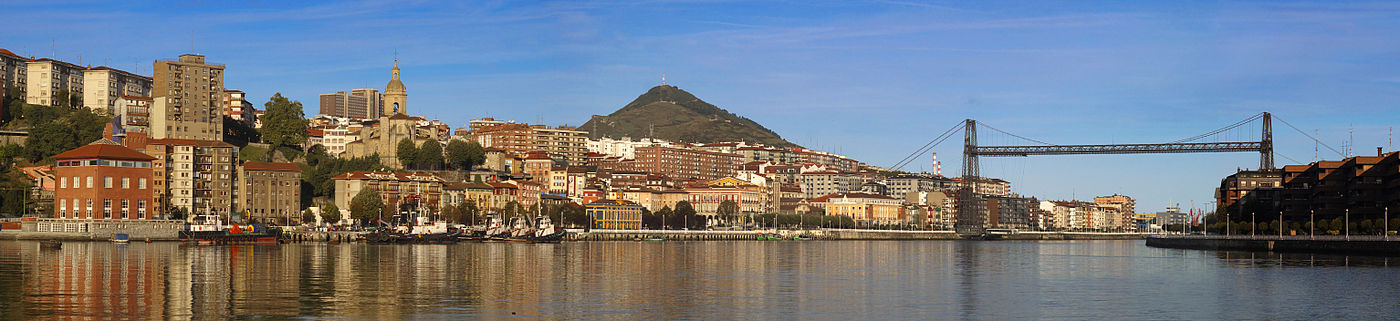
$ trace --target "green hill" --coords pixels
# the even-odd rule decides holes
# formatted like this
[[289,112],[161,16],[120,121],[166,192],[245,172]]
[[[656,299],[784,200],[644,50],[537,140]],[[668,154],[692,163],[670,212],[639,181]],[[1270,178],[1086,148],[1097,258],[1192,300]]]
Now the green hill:
[[751,120],[705,102],[689,93],[674,86],[662,85],[651,89],[620,109],[607,116],[595,115],[579,129],[590,131],[591,138],[607,137],[616,138],[629,137],[635,139],[650,137],[664,140],[703,143],[740,141],[780,146],[795,146],[772,131]]

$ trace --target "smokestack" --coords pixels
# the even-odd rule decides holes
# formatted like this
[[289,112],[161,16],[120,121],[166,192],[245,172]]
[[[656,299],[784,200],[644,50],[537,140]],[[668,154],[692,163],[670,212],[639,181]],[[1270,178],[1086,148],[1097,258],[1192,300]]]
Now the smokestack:
[[1382,147],[1377,147],[1377,156],[1383,156],[1383,151]]

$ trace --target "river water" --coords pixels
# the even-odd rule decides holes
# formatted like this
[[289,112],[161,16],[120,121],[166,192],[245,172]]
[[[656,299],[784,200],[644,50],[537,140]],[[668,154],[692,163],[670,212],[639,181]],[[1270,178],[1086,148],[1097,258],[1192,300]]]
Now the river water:
[[31,241],[0,241],[0,319],[225,319],[229,318],[312,319],[495,319],[525,317],[551,319],[737,320],[968,319],[1003,320],[1028,319],[1309,319],[1364,320],[1400,318],[1400,258],[1206,251],[1148,248],[1143,241],[995,241],[578,242],[555,244],[467,243],[452,245],[384,245],[311,243],[255,246],[195,246],[173,243],[140,243],[66,242],[61,249],[46,249]]

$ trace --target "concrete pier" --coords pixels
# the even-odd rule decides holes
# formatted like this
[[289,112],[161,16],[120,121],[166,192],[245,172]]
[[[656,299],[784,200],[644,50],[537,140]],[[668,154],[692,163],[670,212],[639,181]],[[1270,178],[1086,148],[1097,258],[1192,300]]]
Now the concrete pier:
[[1212,236],[1154,235],[1147,238],[1146,244],[1151,247],[1208,250],[1226,250],[1317,253],[1324,254],[1360,254],[1369,255],[1400,256],[1400,238],[1376,236],[1282,236]]

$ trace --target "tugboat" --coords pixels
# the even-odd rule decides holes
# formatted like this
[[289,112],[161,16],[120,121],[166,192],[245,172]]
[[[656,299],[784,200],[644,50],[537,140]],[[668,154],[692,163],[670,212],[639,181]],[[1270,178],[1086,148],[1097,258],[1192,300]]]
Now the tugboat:
[[185,231],[181,231],[181,239],[193,241],[203,245],[214,244],[226,244],[241,243],[276,244],[280,230],[259,224],[243,225],[227,225],[219,215],[207,214],[203,214],[194,216]]
[[[403,211],[401,215],[396,215],[393,219],[398,225],[382,228],[377,232],[366,236],[366,241],[370,243],[396,243],[419,244],[442,243],[455,243],[458,239],[459,232],[450,232],[448,223],[441,220],[433,220],[425,215],[426,211],[422,208],[421,203],[416,211]],[[417,198],[409,198],[412,200]]]
[[510,234],[506,241],[517,242],[528,242],[533,241],[535,230],[527,220],[522,216],[517,216],[512,219],[512,226]]
[[558,242],[562,240],[566,233],[565,229],[558,227],[556,227],[548,216],[540,216],[537,220],[537,226],[533,240],[535,242]]

